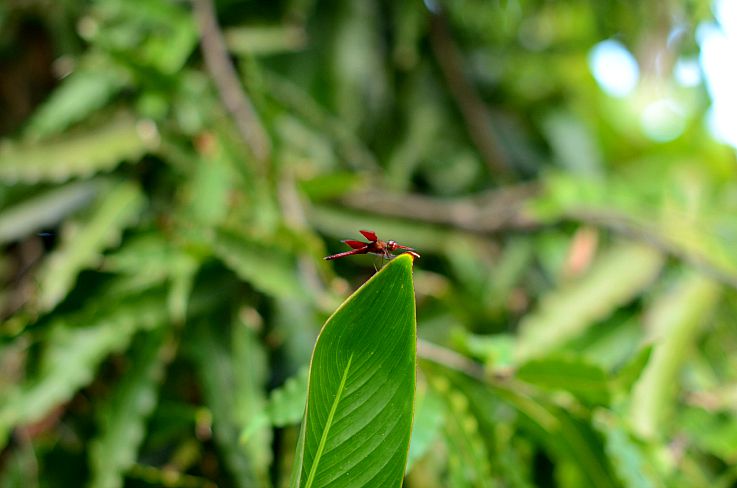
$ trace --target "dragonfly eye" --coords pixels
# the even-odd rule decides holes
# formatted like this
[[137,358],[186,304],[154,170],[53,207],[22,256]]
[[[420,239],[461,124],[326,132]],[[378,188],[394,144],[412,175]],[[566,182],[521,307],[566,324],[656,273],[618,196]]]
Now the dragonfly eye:
[[389,251],[393,251],[397,248],[397,244],[396,241],[391,240],[387,242],[387,248]]

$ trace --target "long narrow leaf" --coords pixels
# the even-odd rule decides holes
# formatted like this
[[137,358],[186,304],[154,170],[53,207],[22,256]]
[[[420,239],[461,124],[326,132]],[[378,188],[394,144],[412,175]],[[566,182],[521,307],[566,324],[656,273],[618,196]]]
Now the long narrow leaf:
[[94,304],[76,315],[58,318],[50,327],[47,345],[41,356],[38,374],[16,388],[0,401],[0,445],[4,445],[9,430],[12,426],[37,421],[55,406],[68,400],[78,389],[91,381],[100,362],[111,353],[124,349],[138,330],[154,328],[163,324],[166,318],[166,309],[163,295],[149,292],[131,297],[121,303],[116,299]]
[[89,203],[100,190],[102,182],[98,180],[73,182],[48,190],[40,192],[25,200],[3,209],[0,215],[0,244],[24,237],[34,231],[55,225],[68,214]]
[[56,134],[64,130],[69,126],[82,120],[101,108],[118,92],[123,88],[128,81],[125,72],[103,57],[94,55],[84,58],[85,65],[76,70],[66,77],[59,86],[34,114],[27,126],[26,133],[35,138],[41,138]]
[[253,332],[242,322],[235,321],[229,330],[224,322],[203,321],[197,324],[195,331],[196,340],[190,346],[202,383],[207,404],[213,415],[214,438],[222,450],[227,467],[239,486],[268,486],[268,470],[271,440],[270,432],[259,428],[245,445],[239,442],[240,434],[249,418],[255,415],[263,408],[266,367],[265,353]]
[[158,137],[155,128],[140,124],[128,114],[121,114],[82,132],[71,133],[60,139],[43,143],[33,142],[0,141],[0,181],[14,183],[19,181],[33,183],[41,181],[64,181],[74,177],[88,176],[98,172],[109,171],[123,161],[137,160],[149,149],[157,145]]
[[662,297],[655,303],[650,322],[650,336],[655,343],[651,358],[633,389],[631,405],[631,419],[634,430],[643,437],[650,438],[660,435],[662,425],[667,417],[671,413],[676,399],[679,371],[687,354],[692,346],[699,329],[717,301],[719,294],[719,289],[715,283],[698,275],[693,274],[685,277],[672,292]]
[[520,335],[516,357],[521,361],[527,360],[553,350],[582,332],[598,320],[604,319],[614,310],[634,297],[655,278],[663,262],[663,257],[656,251],[644,245],[623,243],[613,248],[599,259],[587,276],[580,281],[544,297],[537,310],[525,318],[521,324]]
[[167,360],[165,334],[162,330],[155,330],[144,336],[132,353],[131,368],[111,398],[100,410],[100,436],[90,445],[90,458],[92,475],[91,488],[114,488],[123,486],[123,473],[133,465],[136,459],[136,454],[145,434],[145,421],[156,405],[159,385]]
[[119,241],[123,230],[138,214],[144,205],[144,197],[135,185],[128,183],[120,183],[103,196],[96,209],[88,218],[73,229],[68,227],[64,229],[63,242],[59,249],[49,258],[41,275],[39,303],[42,309],[48,310],[62,300],[74,283],[79,272],[86,267],[98,263],[102,257],[101,253],[104,248]]

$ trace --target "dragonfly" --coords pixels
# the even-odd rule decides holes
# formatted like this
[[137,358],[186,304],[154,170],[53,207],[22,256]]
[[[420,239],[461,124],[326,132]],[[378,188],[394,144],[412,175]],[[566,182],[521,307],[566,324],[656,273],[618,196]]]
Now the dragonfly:
[[386,259],[390,259],[396,257],[391,253],[398,249],[403,250],[411,254],[415,258],[421,257],[413,248],[401,245],[392,240],[386,241],[379,240],[375,232],[366,230],[360,230],[359,232],[370,242],[364,242],[356,240],[347,239],[342,241],[353,249],[351,250],[324,257],[325,260],[333,260],[353,255],[364,254],[374,254]]

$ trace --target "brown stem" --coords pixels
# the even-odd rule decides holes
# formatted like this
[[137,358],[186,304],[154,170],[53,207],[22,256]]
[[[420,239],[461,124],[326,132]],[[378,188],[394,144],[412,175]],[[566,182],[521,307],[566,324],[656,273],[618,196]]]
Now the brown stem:
[[[344,206],[359,210],[371,209],[372,213],[426,223],[443,225],[479,234],[490,234],[513,230],[533,230],[550,224],[538,220],[525,209],[538,191],[538,186],[531,184],[507,187],[469,198],[446,200],[419,195],[396,194],[373,191],[346,195],[341,201]],[[707,256],[693,251],[625,215],[616,212],[590,209],[586,210],[571,210],[562,215],[560,220],[602,228],[649,245],[657,250],[682,262],[715,281],[737,290],[737,275],[720,267]]]
[[430,42],[451,94],[455,100],[461,112],[471,139],[491,171],[499,175],[504,175],[509,173],[511,166],[508,156],[499,142],[494,129],[491,118],[481,97],[473,85],[464,74],[462,54],[453,39],[445,18],[442,13],[431,14],[430,33]]
[[235,122],[238,130],[244,141],[249,147],[257,160],[263,163],[268,162],[271,151],[271,143],[244,89],[241,85],[236,71],[230,59],[222,32],[217,21],[215,9],[212,0],[193,0],[194,12],[201,34],[201,47],[204,60],[211,77],[217,88],[220,99]]
[[523,229],[536,224],[525,215],[525,206],[537,192],[536,185],[520,185],[505,188],[469,198],[450,200],[446,200],[418,195],[397,194],[374,191],[346,195],[342,201],[346,206],[361,210],[369,208],[380,214],[445,225],[475,233],[492,233],[512,229]]
[[417,353],[420,358],[439,364],[452,370],[459,371],[470,377],[483,381],[487,379],[484,371],[483,366],[454,351],[418,338],[417,345]]

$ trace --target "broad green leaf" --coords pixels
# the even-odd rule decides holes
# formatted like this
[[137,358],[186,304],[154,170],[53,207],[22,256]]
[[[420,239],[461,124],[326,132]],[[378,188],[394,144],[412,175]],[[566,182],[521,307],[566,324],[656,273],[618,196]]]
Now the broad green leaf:
[[137,217],[144,205],[144,196],[134,184],[125,182],[118,184],[101,196],[92,213],[82,221],[66,225],[62,232],[62,244],[47,260],[41,273],[41,281],[39,291],[39,304],[42,310],[47,310],[52,308],[63,299],[72,287],[80,270],[95,265],[101,261],[103,249],[120,241],[123,230]]
[[415,381],[416,341],[414,292],[412,278],[412,256],[404,254],[391,261],[349,298],[326,322],[317,340],[310,365],[307,405],[293,473],[292,487],[315,488],[329,485],[335,487],[399,487],[402,483],[408,452],[412,422]]
[[[272,391],[266,406],[261,413],[251,419],[241,435],[241,442],[247,442],[254,431],[265,426],[282,427],[299,423],[302,419],[304,414],[304,406],[307,395],[308,369],[304,367],[295,376],[291,377],[279,388]],[[417,403],[413,429],[407,465],[407,471],[411,469],[413,462],[422,457],[436,440],[442,428],[444,416],[444,409],[441,401],[433,390],[425,388],[418,390]]]
[[593,404],[607,404],[610,398],[608,377],[604,370],[583,358],[570,355],[554,356],[531,360],[520,366],[515,375],[519,380],[536,385],[542,388],[553,390],[562,390],[570,392],[583,402]]
[[130,361],[131,366],[111,397],[99,410],[99,435],[90,445],[90,461],[92,476],[90,488],[115,488],[123,486],[123,474],[135,463],[137,453],[145,435],[146,419],[156,406],[159,387],[168,358],[172,351],[167,349],[165,333],[161,329],[148,332],[132,349]]
[[28,198],[11,206],[4,208],[0,214],[0,243],[11,241],[24,237],[30,233],[48,227],[55,226],[61,219],[90,202],[99,192],[102,186],[102,180],[89,180],[69,183],[39,192]]
[[518,361],[523,361],[552,351],[579,334],[599,320],[604,319],[618,307],[623,305],[636,296],[655,278],[661,267],[663,258],[658,252],[649,247],[637,244],[622,243],[610,250],[596,261],[588,274],[577,282],[553,292],[543,298],[536,311],[526,316],[520,325],[520,334],[517,352]]
[[719,296],[719,287],[711,281],[699,275],[689,274],[682,278],[675,288],[659,298],[652,308],[649,318],[649,337],[654,343],[652,356],[645,369],[634,387],[630,409],[632,424],[635,432],[646,438],[654,438],[661,435],[664,422],[672,413],[678,391],[680,370],[695,341],[700,328],[715,305]]
[[71,316],[59,317],[50,325],[45,347],[40,358],[38,373],[9,393],[0,404],[0,444],[4,444],[10,426],[38,421],[55,406],[66,401],[79,389],[91,381],[100,362],[110,354],[126,348],[135,332],[161,326],[167,318],[164,297],[160,294],[151,291],[121,300],[117,297],[92,304],[82,311]]
[[11,184],[19,181],[31,183],[42,181],[63,181],[75,177],[85,177],[98,172],[109,171],[123,161],[135,161],[158,144],[158,134],[156,128],[150,123],[138,122],[126,114],[120,114],[108,120],[102,122],[83,131],[79,130],[60,138],[40,143],[36,141],[32,142],[0,141],[0,180]]

